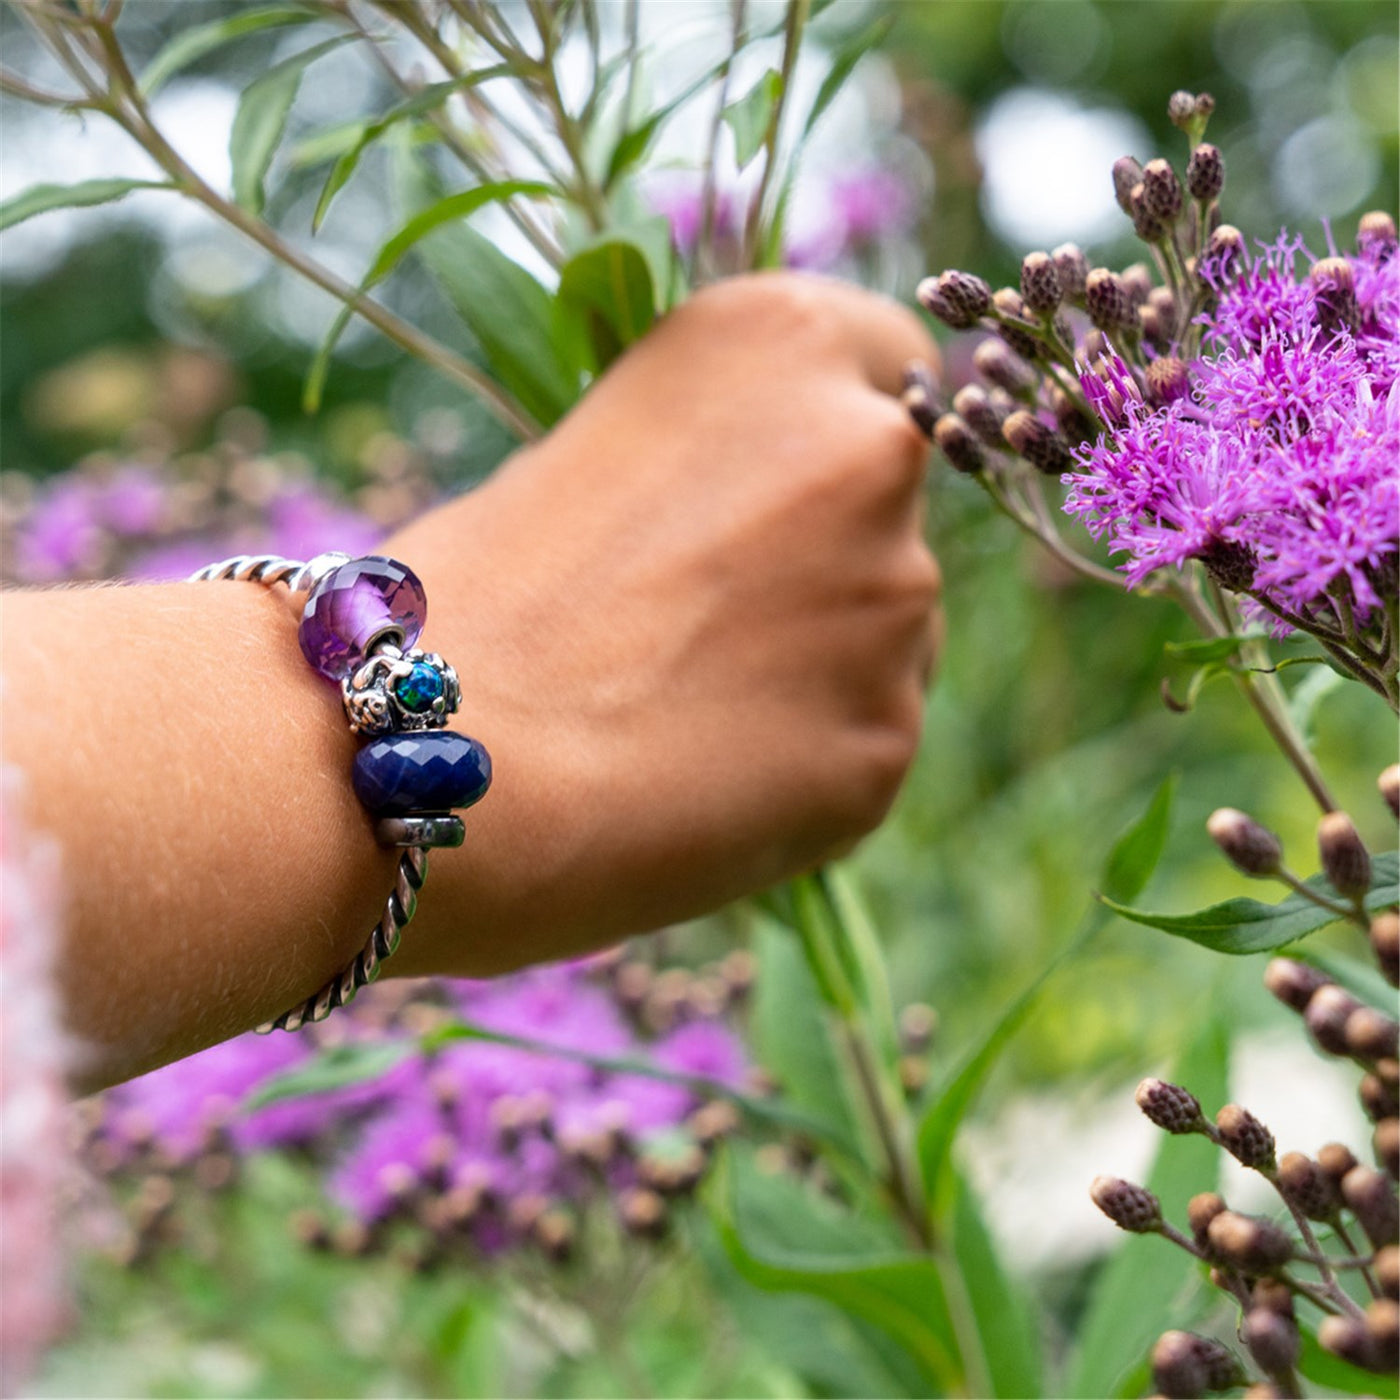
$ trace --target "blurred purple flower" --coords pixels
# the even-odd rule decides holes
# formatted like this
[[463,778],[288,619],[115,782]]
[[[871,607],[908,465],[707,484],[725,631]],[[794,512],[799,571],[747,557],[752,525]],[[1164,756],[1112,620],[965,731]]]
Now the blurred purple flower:
[[22,583],[47,583],[89,574],[98,566],[105,548],[98,495],[90,479],[70,472],[48,483],[24,523],[16,541],[16,574]]
[[885,168],[874,167],[834,178],[830,183],[829,197],[835,219],[839,224],[843,241],[849,247],[859,247],[909,231],[916,217],[916,203],[909,185],[897,173]]
[[279,553],[293,558],[308,559],[327,550],[338,550],[353,555],[369,553],[383,537],[383,529],[328,495],[314,483],[298,483],[286,487],[275,496],[267,507],[267,531],[265,540],[253,547],[259,552]]
[[143,535],[152,533],[158,529],[165,515],[167,485],[160,473],[145,465],[129,464],[119,468],[109,480],[96,488],[98,514],[106,526],[119,535]]

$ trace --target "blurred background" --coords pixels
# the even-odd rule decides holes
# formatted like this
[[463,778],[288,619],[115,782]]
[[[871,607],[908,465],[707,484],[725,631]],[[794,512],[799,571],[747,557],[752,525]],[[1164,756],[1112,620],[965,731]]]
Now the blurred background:
[[[513,444],[475,403],[363,327],[342,339],[318,414],[302,412],[302,380],[335,307],[257,250],[170,195],[141,194],[111,208],[52,213],[0,238],[0,485],[7,580],[177,575],[272,523],[282,540],[354,544],[493,469]],[[1210,135],[1225,154],[1227,217],[1254,238],[1297,229],[1315,251],[1349,244],[1361,212],[1397,208],[1397,10],[1391,0],[1118,0],[946,0],[893,5],[894,24],[815,144],[794,210],[790,260],[868,281],[909,299],[920,274],[956,265],[1008,282],[1026,250],[1072,239],[1115,267],[1136,256],[1107,174],[1117,155],[1185,157],[1164,102],[1180,86],[1216,96]],[[1227,686],[1207,687],[1190,716],[1163,707],[1161,685],[1185,686],[1162,647],[1188,633],[1172,611],[1077,584],[1024,544],[969,483],[943,473],[931,483],[930,527],[947,577],[948,645],[919,764],[893,817],[853,862],[877,912],[900,1003],[929,1003],[939,1015],[928,1058],[934,1076],[1072,935],[1105,852],[1169,770],[1181,777],[1168,855],[1142,903],[1181,910],[1241,891],[1203,834],[1207,813],[1224,802],[1258,814],[1312,870],[1310,821],[1299,788]],[[315,1199],[315,1179],[291,1156],[264,1159],[176,1248],[136,1262],[91,1250],[76,1274],[77,1326],[39,1379],[41,1394],[832,1394],[801,1371],[802,1319],[762,1309],[681,1211],[666,1241],[614,1240],[577,1264],[425,1272],[391,1258],[349,1260],[289,1243],[288,1216]],[[1225,998],[1241,1033],[1238,1080],[1287,1147],[1292,1125],[1314,1143],[1351,1128],[1343,1094],[1306,1053],[1279,1073],[1284,1015],[1258,989],[1259,967],[1116,922],[1059,979],[1004,1061],[963,1147],[1011,1263],[1035,1286],[1055,1330],[1066,1333],[1111,1233],[1085,1194],[1096,1171],[1132,1172],[1149,1149],[1130,1098],[1135,1079],[1163,1069],[1205,1003]],[[325,131],[390,99],[358,51],[338,51],[303,85],[278,165],[270,218],[302,236],[324,174]],[[113,130],[6,99],[0,106],[0,198],[36,182],[143,172],[142,154]],[[270,30],[194,66],[162,92],[156,109],[201,174],[228,183],[227,133],[240,89],[296,40]],[[1378,703],[1355,688],[1319,689],[1311,719],[1324,769],[1373,844],[1388,845],[1372,782],[1394,753]],[[353,280],[387,232],[387,175],[368,160],[315,241],[319,258]],[[726,6],[643,3],[664,89],[683,28],[704,53],[727,41]],[[121,21],[130,51],[146,58],[175,30],[240,8],[206,0],[132,0]],[[462,328],[427,280],[409,269],[386,292],[392,304],[451,344]],[[664,958],[695,967],[735,946],[740,921],[724,916],[668,935]],[[47,82],[47,62],[9,10],[0,10],[0,45],[7,67]],[[667,130],[653,200],[664,213],[695,132]],[[877,7],[838,0],[821,22],[834,33],[874,16]],[[593,1343],[606,1326],[628,1333],[626,1358]]]

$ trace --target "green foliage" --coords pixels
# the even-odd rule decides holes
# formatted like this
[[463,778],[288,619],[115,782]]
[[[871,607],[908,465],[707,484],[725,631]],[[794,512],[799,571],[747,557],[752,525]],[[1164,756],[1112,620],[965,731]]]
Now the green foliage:
[[620,352],[648,331],[657,314],[657,292],[646,255],[637,243],[624,238],[608,237],[594,241],[568,259],[561,271],[557,296],[561,309],[578,320],[592,348],[590,369],[600,373]]
[[307,23],[322,17],[309,8],[298,5],[283,4],[242,10],[224,18],[178,32],[162,47],[141,74],[139,85],[144,96],[151,97],[172,77],[239,37],[263,30]]
[[736,163],[741,170],[748,166],[762,148],[772,121],[783,85],[782,77],[775,69],[768,69],[754,84],[747,93],[723,109],[722,118],[733,134]]
[[114,202],[137,190],[144,189],[175,190],[176,186],[172,182],[113,177],[93,179],[70,185],[39,185],[30,187],[0,204],[0,232],[33,217],[58,209],[88,207]]
[[[1130,908],[1104,896],[1104,904],[1125,919],[1187,939],[1218,952],[1240,955],[1274,950],[1337,922],[1341,915],[1295,893],[1274,906],[1246,898],[1234,898],[1188,914],[1169,915]],[[1400,861],[1395,852],[1385,852],[1373,858],[1373,885],[1364,902],[1369,910],[1378,910],[1397,903],[1397,871]],[[1317,875],[1304,882],[1308,888],[1327,898],[1336,898],[1324,876]]]

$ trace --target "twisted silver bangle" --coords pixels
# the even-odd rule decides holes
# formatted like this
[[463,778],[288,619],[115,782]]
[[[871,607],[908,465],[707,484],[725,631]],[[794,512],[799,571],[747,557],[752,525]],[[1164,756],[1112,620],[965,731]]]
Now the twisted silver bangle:
[[[276,1030],[296,1031],[309,1022],[321,1022],[334,1010],[349,1003],[362,987],[376,981],[384,962],[398,949],[403,931],[416,912],[418,896],[427,876],[428,850],[422,845],[407,845],[399,857],[394,886],[386,900],[384,912],[363,947],[348,966],[313,995],[277,1017],[256,1027],[261,1035]],[[308,589],[351,556],[328,552],[305,562],[274,555],[242,555],[208,565],[191,575],[190,581],[232,580],[257,582],[270,588],[284,582],[292,594]],[[461,842],[461,823],[455,817],[438,820],[457,824],[445,834],[430,827],[424,834],[440,837],[432,844],[455,845]],[[395,835],[407,834],[396,828]]]

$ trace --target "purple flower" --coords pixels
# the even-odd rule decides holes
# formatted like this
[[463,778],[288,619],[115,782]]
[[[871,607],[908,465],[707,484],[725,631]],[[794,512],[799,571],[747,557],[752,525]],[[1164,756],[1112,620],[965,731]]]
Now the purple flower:
[[97,491],[97,508],[105,524],[118,535],[143,535],[153,533],[160,525],[166,513],[166,483],[154,469],[138,464],[129,464],[118,469],[110,480],[102,484]]
[[105,538],[97,493],[91,481],[78,473],[67,473],[48,484],[24,524],[16,543],[16,574],[23,583],[46,583],[88,574],[98,565],[104,552]]
[[907,231],[914,221],[916,207],[909,185],[890,169],[873,167],[834,178],[830,183],[829,196],[834,217],[840,227],[844,243],[849,247],[859,247]]
[[308,559],[328,550],[339,550],[352,555],[369,554],[383,536],[383,529],[328,495],[315,484],[306,483],[287,486],[275,496],[267,507],[267,530],[265,538],[254,547],[257,551],[276,552],[293,558]]

